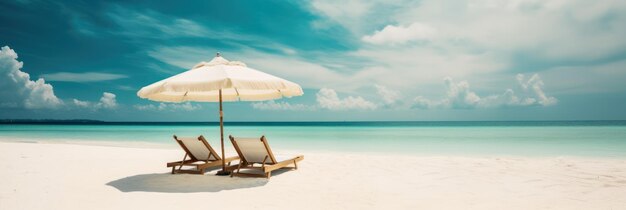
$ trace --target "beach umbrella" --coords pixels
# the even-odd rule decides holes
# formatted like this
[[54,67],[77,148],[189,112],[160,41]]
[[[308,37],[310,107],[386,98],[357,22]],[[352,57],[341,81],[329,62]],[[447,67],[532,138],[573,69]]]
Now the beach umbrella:
[[191,69],[147,86],[140,89],[137,94],[141,98],[163,102],[184,102],[188,101],[201,102],[219,102],[220,131],[222,159],[222,170],[218,172],[218,175],[226,175],[230,173],[225,170],[223,119],[222,101],[255,101],[272,100],[286,97],[299,96],[303,94],[302,88],[297,84],[275,76],[247,67],[244,63],[236,61],[229,61],[217,54],[210,62],[200,62]]

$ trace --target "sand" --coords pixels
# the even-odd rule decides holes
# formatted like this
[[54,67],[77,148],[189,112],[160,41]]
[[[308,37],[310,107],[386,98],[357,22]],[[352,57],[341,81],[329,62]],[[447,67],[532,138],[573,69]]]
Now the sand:
[[278,172],[269,180],[261,178],[234,178],[214,176],[215,170],[203,175],[171,175],[165,166],[166,162],[181,159],[182,152],[176,149],[150,148],[131,148],[85,145],[30,143],[0,142],[0,210],[36,209],[205,209],[626,209],[626,159],[587,157],[486,157],[389,155],[358,153],[347,154],[303,152],[305,160],[301,162],[299,170]]

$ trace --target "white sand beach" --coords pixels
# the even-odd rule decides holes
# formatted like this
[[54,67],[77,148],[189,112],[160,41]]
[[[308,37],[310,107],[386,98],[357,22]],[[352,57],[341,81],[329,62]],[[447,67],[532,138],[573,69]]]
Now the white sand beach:
[[203,175],[171,175],[165,166],[166,162],[181,159],[182,151],[172,149],[130,148],[86,145],[0,142],[0,210],[36,209],[199,209],[424,209],[626,209],[626,159],[581,157],[474,157],[452,156],[410,156],[357,153],[344,154],[336,153],[303,153],[305,160],[301,162],[299,170],[274,173],[270,180],[259,178],[236,178],[214,176],[215,170]]

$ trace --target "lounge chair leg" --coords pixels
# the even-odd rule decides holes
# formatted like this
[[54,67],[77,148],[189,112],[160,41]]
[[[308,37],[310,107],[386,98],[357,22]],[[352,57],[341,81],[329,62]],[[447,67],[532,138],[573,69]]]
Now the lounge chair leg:
[[[178,170],[180,171],[182,168],[183,164],[186,159],[188,155],[189,154],[185,153],[184,158],[182,160]],[[174,172],[175,165],[173,168],[173,174]]]
[[297,162],[295,159],[294,162],[295,170],[299,169],[298,168]]
[[266,173],[267,179],[270,179],[271,175],[271,171]]
[[[237,173],[239,173],[241,166],[243,161],[241,159],[240,161],[237,168]],[[233,177],[234,173],[231,172],[230,177]]]

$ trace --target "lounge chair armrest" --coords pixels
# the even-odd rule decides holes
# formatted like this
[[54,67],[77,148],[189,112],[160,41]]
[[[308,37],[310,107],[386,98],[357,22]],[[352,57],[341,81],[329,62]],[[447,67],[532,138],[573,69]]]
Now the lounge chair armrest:
[[184,161],[168,162],[167,165],[167,167],[170,167],[183,165],[195,162],[196,161],[190,160],[186,160]]
[[277,169],[285,167],[291,164],[294,164],[294,162],[298,162],[304,159],[304,157],[305,156],[301,155],[290,159],[284,160],[275,164],[270,165],[266,165],[263,169],[265,173],[270,172]]

